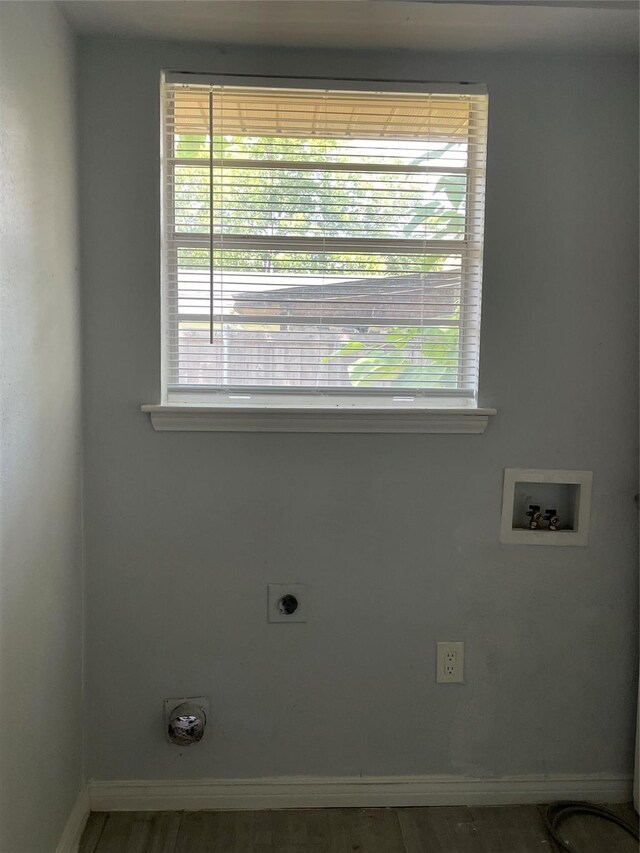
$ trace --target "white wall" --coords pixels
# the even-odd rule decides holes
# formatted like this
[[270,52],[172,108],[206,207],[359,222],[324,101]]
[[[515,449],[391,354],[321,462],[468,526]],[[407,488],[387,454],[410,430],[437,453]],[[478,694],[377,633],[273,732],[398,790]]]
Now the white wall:
[[[637,648],[637,289],[638,75],[635,61],[602,57],[466,56],[247,49],[137,41],[82,40],[80,54],[87,492],[89,774],[99,778],[253,777],[286,774],[411,774],[631,773]],[[484,436],[318,435],[155,433],[138,405],[159,400],[159,239],[158,76],[161,69],[487,81],[491,96],[481,383],[482,401],[500,410]],[[505,466],[590,469],[594,471],[592,537],[588,548],[530,548],[498,544],[502,475]],[[163,742],[160,714],[163,696],[210,694],[214,720],[203,744],[183,752]],[[312,615],[308,625],[267,625],[265,618],[266,583],[286,580],[309,583]],[[460,687],[434,684],[435,642],[440,638],[466,640],[467,684]]]
[[79,320],[76,181],[74,42],[53,4],[0,2],[0,375],[0,700],[2,709],[0,731],[0,852],[5,853],[48,853],[54,849],[82,783],[82,632]]

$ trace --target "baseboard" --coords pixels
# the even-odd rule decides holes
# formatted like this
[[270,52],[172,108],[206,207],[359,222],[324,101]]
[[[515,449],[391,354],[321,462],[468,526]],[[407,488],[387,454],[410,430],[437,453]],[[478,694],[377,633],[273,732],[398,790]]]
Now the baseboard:
[[599,775],[564,775],[481,778],[449,776],[353,777],[287,777],[256,779],[146,781],[92,781],[89,786],[91,809],[97,811],[244,809],[315,808],[330,807],[384,807],[450,805],[497,805],[547,802],[562,799],[576,799],[603,802],[627,802],[632,797],[632,778],[627,776]]
[[90,813],[90,799],[88,787],[85,787],[80,793],[73,807],[66,825],[60,840],[56,848],[55,853],[77,853],[84,828]]

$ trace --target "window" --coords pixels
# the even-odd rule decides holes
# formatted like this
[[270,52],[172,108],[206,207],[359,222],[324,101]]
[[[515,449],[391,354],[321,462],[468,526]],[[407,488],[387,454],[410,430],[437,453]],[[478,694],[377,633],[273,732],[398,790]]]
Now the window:
[[349,405],[476,405],[478,375],[487,105],[487,96],[475,86],[434,86],[425,91],[400,84],[364,91],[345,81],[329,89],[270,78],[255,85],[174,75],[163,83],[163,157],[164,402],[245,404],[320,401]]

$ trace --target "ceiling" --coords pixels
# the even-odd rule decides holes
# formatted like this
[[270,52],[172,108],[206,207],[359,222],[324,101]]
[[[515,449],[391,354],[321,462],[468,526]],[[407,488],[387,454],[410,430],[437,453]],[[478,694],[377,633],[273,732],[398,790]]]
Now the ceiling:
[[638,1],[634,0],[456,0],[280,0],[100,0],[63,0],[59,4],[73,27],[81,34],[207,41],[223,44],[268,45],[338,48],[395,48],[456,51],[473,50],[491,51],[510,50],[576,51],[629,53],[638,51]]

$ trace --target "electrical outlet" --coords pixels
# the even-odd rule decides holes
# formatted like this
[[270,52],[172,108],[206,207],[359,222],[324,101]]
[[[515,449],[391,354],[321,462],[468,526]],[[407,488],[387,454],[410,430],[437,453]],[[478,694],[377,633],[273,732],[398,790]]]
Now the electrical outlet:
[[437,642],[437,660],[436,679],[437,683],[464,683],[464,642]]

